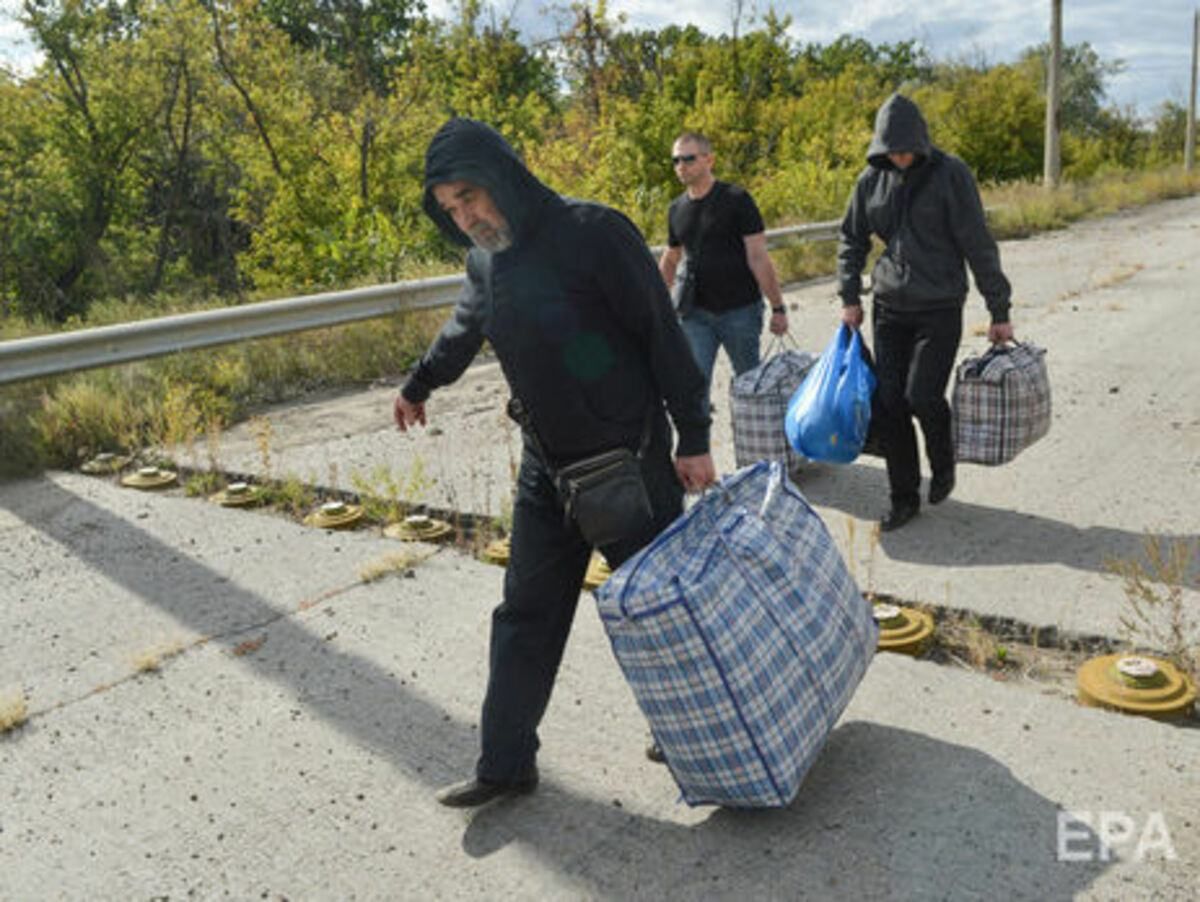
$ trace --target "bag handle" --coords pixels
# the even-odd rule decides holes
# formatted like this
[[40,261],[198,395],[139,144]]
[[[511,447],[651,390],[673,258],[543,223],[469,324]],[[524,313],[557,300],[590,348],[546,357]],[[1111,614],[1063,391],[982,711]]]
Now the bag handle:
[[[527,409],[521,400],[514,395],[506,404],[506,414],[517,423],[529,437],[534,449],[550,473],[555,484],[559,481],[559,474],[540,439]],[[642,434],[635,455],[640,461],[644,456],[651,442],[653,428],[654,404],[650,403],[647,408]]]
[[763,358],[769,358],[784,351],[792,349],[798,349],[798,342],[789,330],[781,335],[773,333]]
[[[781,335],[773,334],[762,359],[763,363],[788,350],[799,350],[799,344],[789,330]],[[766,376],[765,367],[760,366],[754,386],[755,393],[760,390],[762,381]]]
[[967,365],[964,371],[967,376],[973,378],[979,377],[990,362],[1009,353],[1017,348],[1023,347],[1024,343],[1015,339],[1011,339],[1005,342],[992,343],[985,352]]

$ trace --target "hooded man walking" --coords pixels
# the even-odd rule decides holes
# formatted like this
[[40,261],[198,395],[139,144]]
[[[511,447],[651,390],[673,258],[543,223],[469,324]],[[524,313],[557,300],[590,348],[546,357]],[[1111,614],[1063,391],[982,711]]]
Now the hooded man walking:
[[[677,322],[664,282],[642,237],[629,219],[608,207],[559,197],[529,172],[510,145],[490,126],[468,119],[452,119],[437,132],[426,153],[424,210],[448,238],[467,248],[466,285],[453,313],[400,392],[393,407],[399,429],[426,422],[425,401],[434,389],[456,381],[487,339],[495,351],[513,397],[510,409],[523,425],[523,443],[503,601],[493,612],[488,684],[482,712],[481,751],[473,778],[441,790],[438,801],[454,807],[472,807],[501,796],[532,791],[536,785],[537,728],[548,703],[592,550],[576,523],[566,519],[554,472],[581,459],[616,448],[641,449],[640,470],[653,511],[644,522],[600,549],[615,568],[681,513],[683,490],[699,490],[716,479],[709,443],[706,385]],[[668,411],[678,433],[673,463]]]
[[867,155],[869,166],[859,175],[840,229],[838,272],[843,322],[857,329],[862,325],[861,276],[874,234],[885,242],[885,249],[874,266],[872,279],[874,345],[878,380],[876,424],[885,452],[891,503],[880,524],[884,532],[899,528],[916,516],[920,508],[920,470],[913,416],[920,422],[932,473],[927,500],[936,505],[949,496],[955,486],[955,463],[950,408],[945,394],[961,338],[963,309],[968,287],[964,263],[968,263],[992,318],[987,338],[995,344],[1013,339],[1009,315],[1011,288],[1001,269],[998,248],[987,227],[977,185],[965,162],[931,145],[926,123],[915,103],[897,93],[880,106]]

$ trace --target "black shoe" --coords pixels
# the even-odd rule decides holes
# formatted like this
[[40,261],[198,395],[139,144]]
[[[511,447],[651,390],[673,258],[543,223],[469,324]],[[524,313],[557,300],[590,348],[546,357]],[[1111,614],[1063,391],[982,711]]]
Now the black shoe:
[[654,763],[662,764],[666,764],[666,758],[661,748],[657,742],[652,742],[646,746],[645,754],[647,758]]
[[512,782],[497,782],[487,781],[477,777],[445,787],[436,794],[436,798],[439,803],[448,807],[463,808],[477,807],[499,798],[532,793],[538,784],[538,777],[536,772],[530,777]]
[[952,492],[955,487],[955,473],[953,468],[941,473],[935,473],[932,477],[930,482],[928,498],[930,505],[936,505],[945,500]]
[[890,511],[880,519],[880,528],[882,532],[889,532],[900,528],[912,520],[919,512],[919,503],[894,503]]

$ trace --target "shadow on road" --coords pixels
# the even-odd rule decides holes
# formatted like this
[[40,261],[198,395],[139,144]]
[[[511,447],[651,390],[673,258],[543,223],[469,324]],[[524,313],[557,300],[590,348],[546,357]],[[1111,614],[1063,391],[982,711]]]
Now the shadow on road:
[[[1056,563],[1084,571],[1105,572],[1108,560],[1145,561],[1145,543],[1149,538],[1170,542],[1182,540],[1193,546],[1200,546],[1200,534],[1156,534],[1099,526],[1078,527],[1073,524],[1028,513],[965,502],[952,497],[937,507],[923,506],[921,515],[901,530],[880,536],[880,544],[891,559],[929,565],[984,566]],[[886,509],[888,491],[886,475],[881,468],[858,465],[840,467],[808,465],[796,476],[801,490],[813,505],[840,510],[856,518],[873,521]]]
[[[983,752],[896,728],[855,720],[836,729],[793,805],[782,811],[716,810],[695,826],[665,823],[629,813],[611,802],[580,798],[552,784],[532,796],[479,811],[465,830],[462,846],[471,857],[484,857],[514,843],[543,862],[552,863],[598,896],[618,898],[1071,898],[1087,889],[1108,865],[1101,862],[1057,861],[1059,805],[1020,782],[1007,767]],[[1068,850],[1079,855],[1098,850],[1096,835],[1074,822],[1069,829],[1081,831]]]
[[[154,535],[47,480],[38,480],[35,491],[6,491],[2,505],[32,528],[60,544],[100,576],[164,611],[188,628],[231,651],[246,638],[245,630],[269,624],[270,640],[263,653],[237,656],[238,663],[292,694],[299,704],[416,780],[433,786],[444,784],[451,775],[446,761],[472,761],[477,753],[477,733],[467,724],[455,721],[447,713],[370,660],[337,649],[294,617],[286,616],[260,596],[230,582],[225,576],[157,539]],[[155,562],[156,566],[135,566],[138,561]],[[397,669],[405,669],[406,661],[397,660]]]
[[[1055,857],[1058,806],[1016,779],[1006,766],[981,752],[904,730],[855,721],[836,729],[793,806],[780,812],[714,811],[694,826],[633,815],[610,801],[591,800],[549,781],[533,796],[479,811],[471,818],[461,844],[466,855],[479,858],[513,843],[590,896],[643,897],[748,898],[846,895],[868,897],[982,896],[1068,898],[1086,889],[1105,867],[1095,863],[1058,863]],[[477,733],[372,661],[341,651],[258,595],[231,584],[218,573],[116,515],[47,481],[34,492],[5,494],[5,506],[28,525],[72,551],[93,570],[196,631],[231,650],[245,635],[230,624],[271,625],[266,653],[238,657],[239,663],[294,696],[298,705],[390,763],[416,783],[432,787],[460,774],[446,768],[475,756]],[[172,561],[168,578],[154,567],[130,567],[131,558]],[[454,864],[447,862],[446,887],[453,887]]]

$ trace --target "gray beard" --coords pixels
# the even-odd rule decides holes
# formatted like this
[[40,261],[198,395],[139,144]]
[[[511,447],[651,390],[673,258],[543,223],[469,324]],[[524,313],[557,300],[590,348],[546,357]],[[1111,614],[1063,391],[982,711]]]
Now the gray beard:
[[509,249],[512,245],[513,241],[511,232],[505,224],[495,228],[481,225],[472,230],[468,235],[472,242],[479,248],[492,253],[500,253]]

